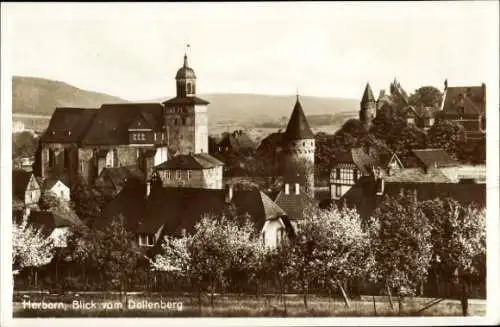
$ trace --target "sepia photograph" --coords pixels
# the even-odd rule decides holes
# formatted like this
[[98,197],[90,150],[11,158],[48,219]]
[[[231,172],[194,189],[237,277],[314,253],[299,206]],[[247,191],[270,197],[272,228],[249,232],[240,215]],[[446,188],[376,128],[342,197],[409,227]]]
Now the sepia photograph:
[[131,318],[152,318],[158,324],[222,325],[417,324],[499,324],[499,170],[499,3],[494,1],[341,2],[117,3],[2,3],[2,172],[2,325],[103,323],[95,317],[122,324]]

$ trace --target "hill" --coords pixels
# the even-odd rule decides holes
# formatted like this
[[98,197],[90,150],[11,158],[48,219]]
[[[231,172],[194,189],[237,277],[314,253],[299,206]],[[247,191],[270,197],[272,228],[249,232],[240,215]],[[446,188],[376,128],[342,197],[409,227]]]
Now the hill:
[[13,95],[12,102],[13,113],[24,114],[47,115],[51,115],[56,107],[73,107],[96,108],[100,107],[104,103],[126,102],[123,99],[105,94],[101,93],[83,90],[63,82],[40,78],[30,77],[14,76],[12,82],[12,87]]
[[[243,128],[266,127],[267,122],[272,128],[285,125],[292,111],[295,101],[295,95],[285,96],[253,94],[240,94],[217,93],[198,95],[209,101],[209,121],[211,132],[216,133],[222,131]],[[56,81],[40,78],[13,76],[13,113],[17,120],[25,121],[30,126],[34,124],[30,121],[40,122],[44,117],[30,117],[33,115],[50,116],[56,107],[79,107],[98,108],[104,103],[127,102],[123,99],[102,93],[83,90],[63,82]],[[307,116],[311,117],[311,126],[338,125],[339,120],[343,121],[346,116],[353,116],[357,115],[359,100],[351,99],[301,96],[300,100]],[[162,98],[143,102],[158,102],[166,98]],[[42,125],[46,125],[49,121],[43,121]]]

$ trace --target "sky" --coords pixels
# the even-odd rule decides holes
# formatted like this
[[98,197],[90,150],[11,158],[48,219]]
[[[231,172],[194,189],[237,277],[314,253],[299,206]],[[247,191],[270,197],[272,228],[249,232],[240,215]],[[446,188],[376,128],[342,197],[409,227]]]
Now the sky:
[[297,89],[302,95],[350,98],[361,98],[365,83],[370,83],[375,94],[388,87],[396,76],[408,93],[425,84],[442,88],[445,77],[450,85],[480,85],[491,72],[491,62],[498,59],[497,43],[492,41],[498,38],[498,1],[465,2],[396,2],[224,3],[106,3],[56,4],[8,3],[4,33],[8,38],[11,75],[34,76],[63,81],[83,89],[107,93],[129,100],[147,100],[172,95],[175,91],[175,73],[182,63],[186,43],[191,45],[188,51],[189,63],[198,76],[197,93],[232,93],[295,94]]

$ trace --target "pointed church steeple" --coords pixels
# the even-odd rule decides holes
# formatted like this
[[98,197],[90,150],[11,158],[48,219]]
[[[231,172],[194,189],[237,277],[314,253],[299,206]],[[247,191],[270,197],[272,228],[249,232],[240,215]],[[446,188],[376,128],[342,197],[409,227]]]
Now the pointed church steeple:
[[296,96],[296,101],[289,121],[284,135],[287,140],[314,139],[314,135],[310,127],[301,105],[298,92]]
[[361,103],[361,107],[371,102],[375,102],[375,98],[374,98],[372,90],[369,84],[370,83],[367,83],[362,97]]

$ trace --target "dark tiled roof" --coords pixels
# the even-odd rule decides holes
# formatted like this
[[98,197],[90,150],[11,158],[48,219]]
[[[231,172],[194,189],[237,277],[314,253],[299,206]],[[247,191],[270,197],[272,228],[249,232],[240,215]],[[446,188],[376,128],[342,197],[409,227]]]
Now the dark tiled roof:
[[422,164],[427,168],[431,168],[435,166],[440,167],[446,167],[457,166],[458,162],[453,159],[442,149],[421,149],[419,150],[412,150],[413,153]]
[[166,106],[181,105],[207,105],[210,103],[209,102],[205,100],[195,96],[190,96],[188,97],[176,97],[165,101],[162,103]]
[[151,233],[157,232],[160,227],[164,225],[163,232],[169,235],[180,235],[184,228],[188,233],[192,233],[196,224],[201,218],[203,214],[220,214],[225,207],[225,195],[224,190],[208,189],[160,187],[152,191],[147,201],[147,207],[138,226],[138,232]]
[[419,117],[424,118],[434,118],[439,111],[439,108],[433,107],[425,107],[421,106],[423,107],[417,107],[416,110]]
[[105,207],[103,211],[103,223],[121,215],[125,218],[127,228],[131,230],[137,230],[139,223],[143,218],[147,207],[146,200],[146,188],[138,187],[136,188],[123,188]]
[[[482,206],[486,206],[486,184],[466,184],[454,183],[426,182],[422,183],[414,182],[385,182],[383,195],[396,196],[403,190],[410,191],[417,190],[417,199],[421,201],[450,197],[465,205],[472,203]],[[356,207],[362,217],[366,217],[370,216],[383,199],[384,196],[376,195],[377,183],[373,178],[364,177],[345,194],[338,202],[340,204],[346,204],[351,207]]]
[[104,168],[99,176],[94,183],[94,187],[101,189],[112,189],[116,191],[120,191],[124,187],[126,183],[130,178],[134,178],[140,181],[144,181],[144,175],[137,167],[133,166],[134,167],[124,167],[108,168]]
[[43,142],[72,143],[81,141],[88,129],[93,119],[99,111],[95,109],[73,108],[56,108],[52,116],[48,127],[40,139]]
[[352,151],[349,151],[345,152],[337,152],[335,155],[335,161],[337,165],[340,164],[354,164],[353,156],[352,155]]
[[314,135],[310,127],[299,100],[298,97],[296,102],[285,132],[284,136],[286,140],[314,139]]
[[56,228],[69,227],[80,228],[84,226],[81,220],[77,217],[75,213],[70,210],[66,211],[61,210],[49,211],[45,211],[33,210],[28,218],[28,222],[38,227],[38,228],[42,227],[46,232],[50,233]]
[[309,202],[307,195],[302,193],[298,194],[293,193],[287,194],[282,190],[277,196],[275,200],[276,204],[285,211],[290,220],[299,220],[303,219],[303,210],[305,209]]
[[223,163],[210,155],[206,153],[199,153],[195,154],[191,154],[183,155],[184,154],[177,155],[165,162],[155,167],[155,169],[161,170],[168,169],[193,170],[208,169],[223,165]]
[[481,86],[466,86],[462,87],[449,87],[446,89],[443,101],[443,113],[448,114],[455,114],[459,113],[459,108],[463,106],[465,114],[485,114],[486,108],[486,102],[485,89]]
[[146,113],[155,118],[157,126],[162,124],[161,116],[162,112],[162,105],[153,103],[128,103],[124,104],[105,104],[99,109],[97,114],[94,118],[88,132],[82,140],[82,144],[93,145],[111,145],[128,144],[128,128],[134,121],[140,113]]
[[374,98],[372,90],[369,84],[370,83],[367,83],[362,97],[361,104],[361,105],[365,104],[369,102],[375,102],[375,98]]
[[228,147],[237,152],[242,152],[251,150],[255,149],[255,145],[251,138],[243,131],[239,130],[232,133],[225,133],[220,141],[219,140],[218,146],[223,147]]
[[251,190],[246,190],[236,191],[233,197],[232,202],[240,215],[247,213],[251,216],[255,224],[256,228],[260,230],[264,224],[265,220],[274,219],[286,215],[286,213],[274,202],[266,195],[262,192],[255,188]]
[[25,193],[31,177],[33,175],[31,172],[27,172],[23,170],[17,169],[16,169],[12,171],[12,188],[13,196],[18,199],[24,200]]

